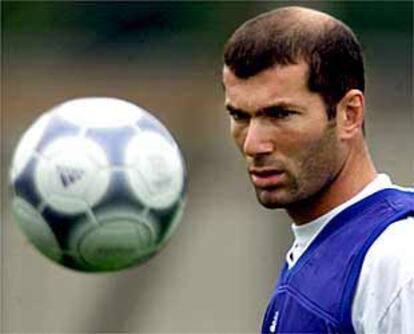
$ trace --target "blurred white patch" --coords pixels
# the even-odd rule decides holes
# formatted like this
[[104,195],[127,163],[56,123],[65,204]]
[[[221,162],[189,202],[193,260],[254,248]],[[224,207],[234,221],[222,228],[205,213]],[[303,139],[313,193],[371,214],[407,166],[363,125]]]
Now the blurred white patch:
[[64,213],[79,213],[84,211],[89,207],[97,203],[104,195],[109,185],[111,172],[109,167],[109,163],[102,148],[89,139],[78,137],[61,137],[54,141],[46,147],[42,153],[42,157],[36,166],[35,175],[35,181],[40,194],[49,205],[58,211]]
[[95,128],[118,127],[133,125],[141,118],[145,111],[139,107],[129,102],[115,98],[103,97],[90,97],[86,98],[81,98],[68,101],[61,104],[51,111],[55,113],[65,120],[80,127]]
[[134,136],[126,148],[125,161],[129,183],[135,196],[146,205],[152,208],[162,209],[168,207],[178,200],[183,187],[184,179],[184,170],[181,157],[177,148],[169,143],[166,139],[157,133],[145,131]]

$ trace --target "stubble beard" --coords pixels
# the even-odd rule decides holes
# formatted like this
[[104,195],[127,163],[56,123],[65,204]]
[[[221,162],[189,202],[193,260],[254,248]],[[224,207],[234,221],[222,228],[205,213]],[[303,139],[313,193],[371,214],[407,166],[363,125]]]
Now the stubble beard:
[[328,126],[324,133],[319,140],[311,143],[301,150],[303,153],[295,157],[295,171],[285,170],[284,179],[280,186],[266,189],[255,188],[257,198],[261,205],[269,209],[282,209],[293,210],[297,207],[304,206],[318,198],[334,181],[338,175],[341,168],[339,149],[335,134],[334,127]]

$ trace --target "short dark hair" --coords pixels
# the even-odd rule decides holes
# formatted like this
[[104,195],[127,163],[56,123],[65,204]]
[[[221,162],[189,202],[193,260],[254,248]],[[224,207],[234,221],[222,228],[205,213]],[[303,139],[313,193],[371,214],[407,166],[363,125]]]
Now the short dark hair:
[[364,93],[365,89],[364,64],[361,47],[356,37],[350,28],[342,22],[326,14],[301,7],[284,7],[258,16],[246,22],[235,31],[226,44],[224,50],[224,63],[236,76],[242,79],[246,79],[274,66],[280,66],[298,63],[300,61],[304,61],[309,65],[308,82],[309,91],[320,93],[327,107],[328,118],[332,119],[336,114],[336,105],[350,89],[358,89]]

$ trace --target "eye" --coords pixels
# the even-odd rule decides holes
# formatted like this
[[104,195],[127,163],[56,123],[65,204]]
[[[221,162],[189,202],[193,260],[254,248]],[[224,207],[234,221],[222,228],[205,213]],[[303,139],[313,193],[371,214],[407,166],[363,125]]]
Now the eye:
[[295,114],[296,114],[296,112],[285,108],[276,107],[272,107],[265,110],[264,113],[267,116],[271,118],[278,119],[285,119]]
[[250,115],[247,113],[241,111],[235,110],[229,110],[229,114],[232,119],[237,122],[240,122],[247,121],[250,119]]

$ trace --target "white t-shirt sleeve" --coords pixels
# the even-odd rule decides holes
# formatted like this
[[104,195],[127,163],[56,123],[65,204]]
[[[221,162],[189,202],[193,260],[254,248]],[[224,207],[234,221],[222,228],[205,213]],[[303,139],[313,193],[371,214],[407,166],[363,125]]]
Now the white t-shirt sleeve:
[[384,333],[397,334],[405,333],[410,334],[414,333],[414,217],[396,222],[387,228],[374,243],[369,250],[364,261],[358,283],[352,307],[352,319],[354,328],[358,334]]

